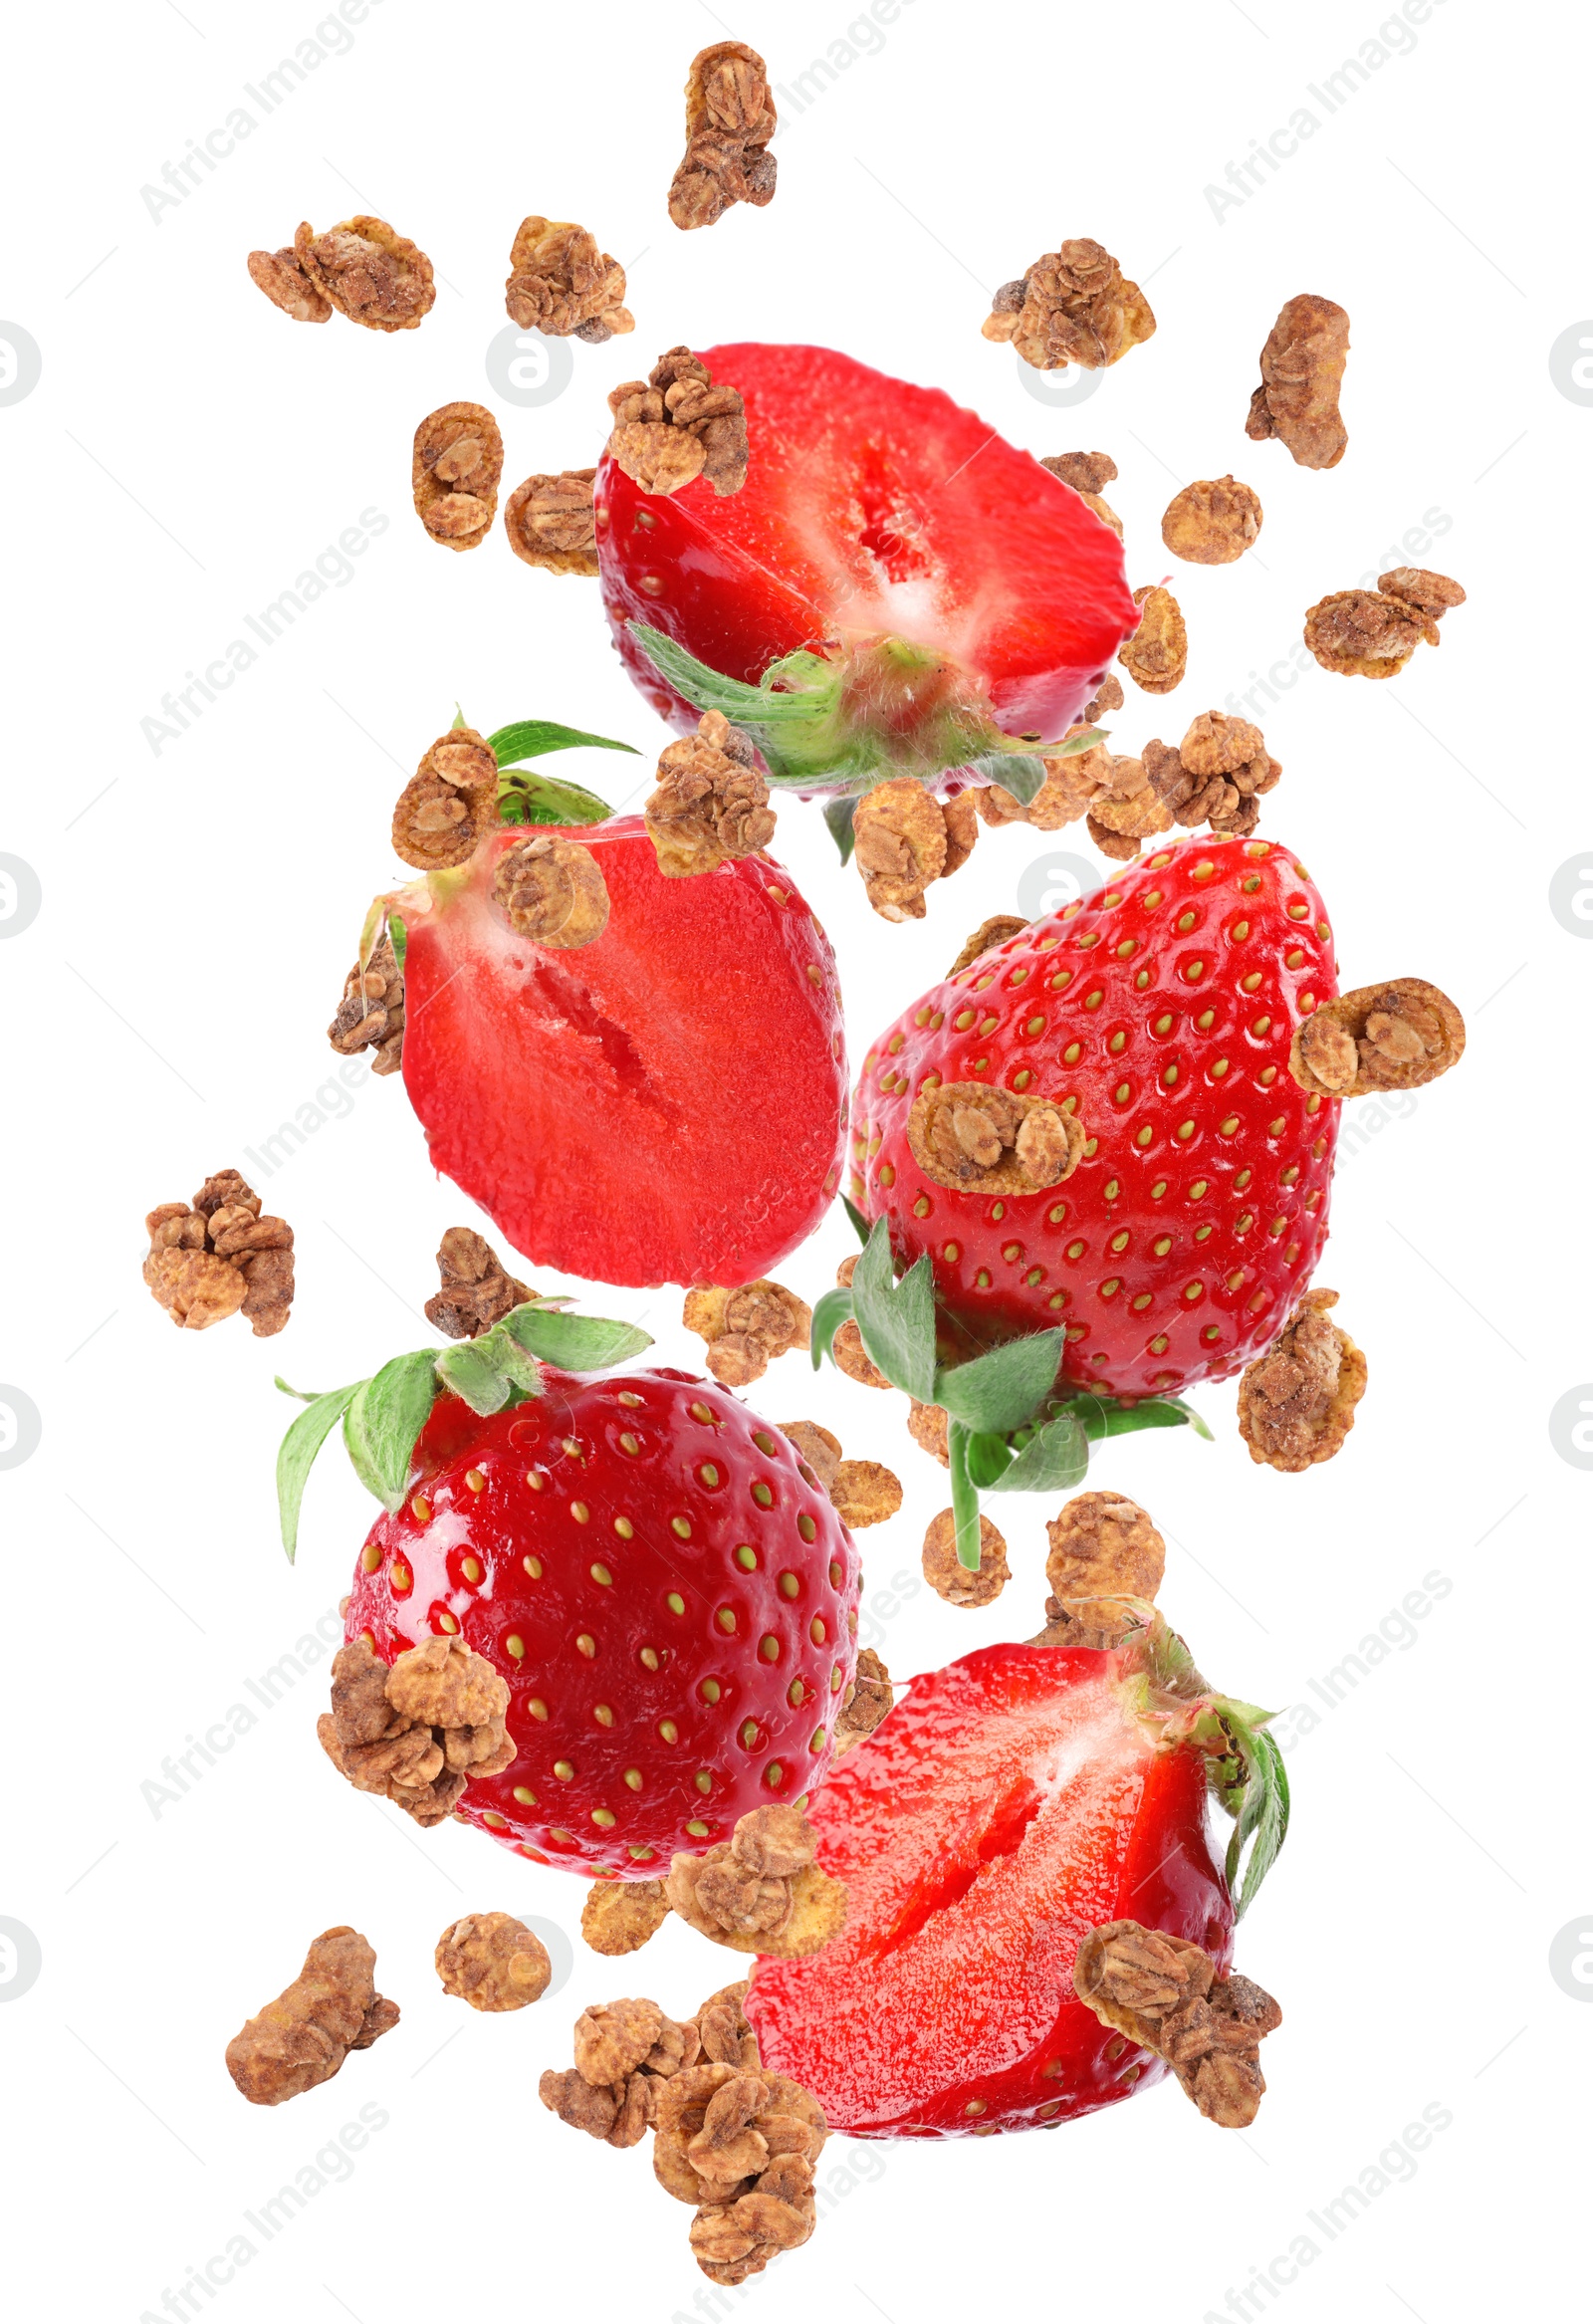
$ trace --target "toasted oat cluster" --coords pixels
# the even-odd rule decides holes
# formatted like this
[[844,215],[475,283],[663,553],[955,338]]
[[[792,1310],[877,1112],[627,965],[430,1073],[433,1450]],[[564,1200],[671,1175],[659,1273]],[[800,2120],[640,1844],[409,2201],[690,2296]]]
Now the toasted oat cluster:
[[1193,1943],[1121,1919],[1090,1931],[1079,1944],[1073,1974],[1074,1990],[1104,2024],[1169,2062],[1179,2082],[1203,2116],[1222,2127],[1244,2128],[1254,2120],[1265,2085],[1259,2066],[1258,2042],[1282,2022],[1279,2005],[1254,1982],[1237,1975],[1219,1975],[1213,1959]]
[[1421,1087],[1458,1064],[1466,1046],[1466,1029],[1460,1010],[1439,988],[1418,978],[1402,978],[1337,996],[1299,1023],[1291,1040],[1289,1066],[1293,1078],[1311,1094],[1342,1098]]
[[349,2051],[366,2048],[398,2022],[398,2005],[374,1992],[375,1953],[365,1939],[348,1926],[328,1929],[312,1943],[299,1977],[241,2028],[226,2048],[225,2061],[234,2085],[251,2104],[278,2105],[336,2076]]
[[469,401],[446,404],[430,413],[416,427],[412,452],[412,492],[415,510],[431,540],[460,553],[481,546],[494,522],[503,462],[503,441],[496,420],[485,406]]
[[1165,547],[1184,562],[1215,566],[1236,562],[1257,540],[1263,520],[1260,502],[1252,489],[1229,475],[1215,480],[1197,480],[1175,496],[1162,517],[1161,532]]
[[388,1798],[426,1829],[450,1815],[471,1778],[500,1774],[516,1757],[516,1747],[506,1731],[509,1685],[457,1635],[432,1637],[383,1665],[364,1636],[342,1647],[334,1661],[331,1710],[318,1721],[318,1737],[333,1765],[357,1789]]
[[646,494],[670,495],[702,474],[721,497],[738,492],[746,480],[750,453],[744,402],[739,390],[727,384],[715,384],[703,363],[683,344],[665,351],[645,380],[626,381],[609,392],[608,401],[614,422],[606,450],[617,466]]
[[435,1950],[435,1967],[447,1994],[465,2000],[478,2011],[496,2013],[518,2010],[535,2002],[545,1992],[552,1977],[552,1963],[544,1943],[518,1919],[504,1912],[465,1915],[442,1933]]
[[865,1648],[858,1653],[854,1680],[848,1689],[833,1732],[834,1757],[838,1757],[873,1732],[883,1721],[893,1707],[894,1691],[888,1670],[876,1651]]
[[773,1805],[750,1811],[737,1822],[730,1839],[700,1854],[676,1853],[662,1887],[669,1908],[705,1937],[738,1951],[782,1958],[803,1958],[824,1948],[843,1928],[846,1910],[846,1887],[822,1871],[815,1860],[815,1836],[799,1806]]
[[283,1219],[261,1214],[261,1200],[234,1169],[209,1176],[190,1204],[160,1204],[145,1217],[150,1247],[141,1272],[152,1293],[179,1327],[200,1331],[242,1310],[256,1336],[271,1336],[285,1328],[294,1294],[294,1232]]
[[610,906],[606,884],[593,852],[581,843],[559,836],[541,835],[516,842],[499,858],[494,871],[492,899],[516,933],[537,944],[556,950],[579,949],[599,939],[607,924]]
[[1238,1424],[1253,1461],[1284,1473],[1299,1473],[1336,1455],[1353,1425],[1355,1410],[1365,1391],[1368,1373],[1366,1358],[1347,1333],[1326,1312],[1338,1303],[1335,1290],[1312,1288],[1297,1301],[1284,1327],[1264,1354],[1247,1367],[1240,1382]]
[[1040,465],[1076,492],[1097,517],[1123,538],[1122,522],[1101,495],[1104,484],[1116,478],[1119,469],[1109,455],[1095,451],[1041,457]]
[[657,788],[644,804],[643,816],[662,872],[669,877],[693,876],[760,851],[775,836],[776,820],[753,742],[715,709],[701,715],[697,732],[666,746],[657,764]]
[[1188,657],[1188,632],[1179,602],[1166,587],[1156,583],[1134,590],[1134,601],[1142,608],[1140,625],[1120,650],[1117,658],[1137,687],[1148,693],[1160,695],[1171,691],[1184,679]]
[[688,231],[713,224],[736,202],[767,206],[777,187],[777,160],[768,148],[779,124],[764,61],[753,49],[733,40],[705,47],[692,61],[685,93],[687,146],[669,189],[668,211],[677,228]]
[[796,1447],[810,1482],[817,1484],[826,1494],[842,1521],[851,1531],[889,1520],[901,1507],[902,1493],[900,1482],[888,1468],[875,1461],[844,1460],[840,1441],[828,1430],[808,1421],[797,1421],[779,1424],[782,1433]]
[[977,791],[964,791],[942,802],[934,798],[917,780],[903,776],[879,785],[857,802],[852,824],[854,854],[870,905],[883,918],[896,922],[926,916],[925,890],[937,879],[952,876],[970,857],[978,836]]
[[[1026,808],[995,782],[971,794],[982,819],[989,823],[1023,822],[1052,831],[1083,817],[1091,840],[1107,855],[1122,862],[1137,859],[1143,841],[1179,825],[1194,828],[1206,823],[1217,835],[1249,835],[1259,818],[1258,800],[1276,786],[1282,772],[1253,724],[1213,711],[1199,714],[1175,749],[1154,738],[1137,757],[1112,754],[1101,743],[1075,753],[1044,758],[1045,780]],[[1182,675],[1181,659],[1170,682]]]
[[1349,345],[1349,318],[1333,301],[1303,293],[1285,302],[1260,353],[1261,382],[1252,393],[1245,433],[1256,442],[1274,438],[1282,441],[1297,465],[1318,470],[1337,466],[1347,445],[1347,432],[1339,411],[1339,395]]
[[488,830],[497,826],[500,772],[494,753],[482,735],[471,727],[458,727],[438,737],[427,749],[395,806],[391,830],[392,847],[402,862],[421,870],[447,868],[467,862]]
[[1165,1542],[1145,1511],[1125,1497],[1109,1492],[1090,1492],[1074,1497],[1046,1526],[1049,1545],[1045,1571],[1051,1594],[1046,1604],[1046,1628],[1030,1643],[1098,1649],[1113,1647],[1141,1620],[1143,1603],[1154,1602],[1165,1572]]
[[613,1880],[592,1882],[581,1911],[581,1932],[584,1942],[595,1952],[606,1957],[624,1957],[647,1943],[668,1918],[670,1909],[661,1880],[633,1881]]
[[250,252],[247,270],[258,288],[294,321],[322,323],[335,311],[362,327],[388,333],[416,328],[434,304],[433,269],[425,254],[378,217],[359,214],[317,236],[308,223],[300,223],[293,245],[274,252]]
[[530,1287],[508,1274],[487,1240],[467,1227],[446,1229],[436,1256],[442,1287],[425,1302],[424,1313],[433,1326],[455,1341],[481,1336],[513,1309],[536,1296]]
[[593,577],[598,573],[593,500],[594,468],[531,475],[512,492],[505,506],[504,525],[513,551],[523,562],[558,574]]
[[947,977],[954,976],[971,965],[985,953],[1021,933],[1030,923],[1017,915],[1002,914],[991,916],[972,932],[947,971]]
[[404,1014],[404,987],[390,935],[384,930],[364,964],[357,961],[349,972],[337,1013],[327,1031],[330,1044],[340,1054],[353,1055],[368,1047],[375,1051],[371,1061],[372,1073],[386,1075],[401,1069]]
[[792,1292],[766,1278],[753,1282],[730,1290],[716,1285],[699,1285],[686,1293],[682,1318],[685,1328],[706,1341],[708,1370],[724,1385],[739,1389],[762,1377],[771,1361],[790,1351],[808,1348],[812,1310]]
[[1465,588],[1451,579],[1425,569],[1397,568],[1380,576],[1377,589],[1354,588],[1329,594],[1307,610],[1303,638],[1320,666],[1336,674],[1358,675],[1376,679],[1397,676],[1420,643],[1440,644],[1439,623],[1446,611],[1466,600]]
[[1001,1195],[1030,1194],[1061,1183],[1079,1166],[1088,1133],[1073,1113],[1050,1100],[974,1082],[940,1083],[919,1093],[909,1117],[907,1135],[916,1162],[935,1183],[954,1189]]
[[511,272],[506,284],[506,309],[513,323],[548,336],[573,336],[594,345],[633,330],[634,320],[625,306],[626,280],[622,266],[600,250],[593,236],[578,224],[532,215],[522,221],[512,245]]
[[623,1999],[587,2009],[575,2023],[573,2068],[543,2073],[539,2092],[545,2106],[563,2121],[613,2147],[630,2147],[654,2131],[654,2175],[667,2193],[695,2208],[689,2242],[700,2267],[717,2283],[735,2285],[763,2269],[778,2252],[804,2243],[814,2227],[813,2172],[828,2132],[822,2109],[801,2087],[764,2068],[744,2007],[748,1987],[743,1981],[710,1996],[693,2018],[675,2022],[648,1998]]
[[935,1516],[926,1532],[922,1552],[922,1567],[926,1579],[944,1601],[958,1607],[979,1608],[993,1602],[1001,1593],[1010,1577],[1005,1538],[988,1516],[980,1515],[980,1561],[977,1570],[962,1566],[957,1549],[955,1512],[949,1508]]
[[1155,333],[1155,318],[1141,289],[1123,276],[1117,261],[1096,240],[1073,237],[1033,263],[1021,278],[1003,285],[994,296],[993,311],[982,328],[987,340],[1013,344],[1022,358],[1038,369],[1052,369],[1074,364],[1093,370],[1110,365]]

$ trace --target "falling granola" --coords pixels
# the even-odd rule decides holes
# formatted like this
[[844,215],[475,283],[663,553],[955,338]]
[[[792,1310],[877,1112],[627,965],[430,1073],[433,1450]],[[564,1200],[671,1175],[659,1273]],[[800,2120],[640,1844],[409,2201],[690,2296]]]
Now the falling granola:
[[624,268],[599,248],[593,236],[580,225],[532,214],[523,220],[512,243],[511,272],[506,284],[506,309],[513,323],[548,337],[573,336],[594,345],[634,330],[634,320],[625,305],[626,283]]
[[872,1733],[888,1715],[893,1706],[894,1692],[888,1669],[875,1650],[866,1648],[859,1651],[854,1679],[846,1694],[834,1731],[834,1754],[836,1758]]
[[662,1881],[626,1881],[615,1879],[591,1883],[580,1916],[581,1936],[591,1950],[606,1957],[623,1957],[645,1945],[670,1916]]
[[398,2005],[376,1993],[374,1985],[375,1953],[365,1939],[348,1926],[327,1929],[312,1943],[298,1978],[245,2024],[226,2047],[226,2066],[236,2088],[252,2104],[274,2106],[308,2091],[338,2074],[349,2050],[366,2048],[398,2022]]
[[326,321],[333,309],[359,326],[386,333],[416,329],[435,302],[432,264],[413,242],[397,234],[383,219],[361,214],[341,222],[318,236],[307,221],[299,225],[291,251],[250,253],[249,272],[259,288],[296,321]]
[[1022,358],[1034,367],[1048,370],[1075,364],[1090,370],[1108,366],[1155,333],[1156,321],[1142,290],[1123,275],[1117,262],[1097,240],[1073,237],[1033,263],[1021,278],[1001,286],[982,332],[988,340],[1013,344]]
[[590,848],[564,837],[544,835],[515,842],[498,860],[493,878],[492,899],[516,933],[539,945],[556,950],[579,949],[600,939],[609,918],[609,897],[604,877]]
[[436,1256],[442,1287],[425,1302],[424,1311],[429,1322],[452,1340],[480,1337],[516,1307],[536,1296],[530,1287],[508,1274],[493,1249],[479,1233],[463,1226],[445,1230]]
[[992,1603],[1001,1593],[1010,1577],[1006,1540],[990,1518],[980,1515],[980,1555],[978,1569],[966,1568],[959,1560],[955,1511],[948,1508],[933,1519],[924,1537],[921,1567],[931,1587],[949,1604],[972,1609]]
[[1123,538],[1122,522],[1102,496],[1102,486],[1118,476],[1117,464],[1107,454],[1099,452],[1077,453],[1041,457],[1040,465],[1077,493],[1096,516]]
[[731,1837],[700,1854],[676,1853],[662,1887],[670,1909],[698,1932],[735,1950],[784,1958],[803,1958],[822,1949],[839,1932],[845,1921],[846,1889],[822,1870],[815,1860],[816,1838],[800,1807],[771,1806],[755,1809],[738,1820]]
[[1046,1526],[1049,1547],[1045,1574],[1052,1593],[1046,1604],[1046,1627],[1032,1643],[1098,1649],[1114,1646],[1143,1619],[1144,1605],[1154,1602],[1165,1571],[1165,1542],[1145,1511],[1127,1498],[1110,1492],[1090,1492],[1074,1497]]
[[445,404],[427,415],[415,430],[412,457],[412,489],[415,508],[430,538],[451,550],[462,552],[480,546],[494,522],[503,463],[503,441],[497,422],[485,406],[469,401]]
[[683,345],[664,352],[646,380],[626,381],[609,392],[608,401],[614,422],[606,450],[617,466],[646,494],[671,495],[702,474],[721,497],[739,491],[746,480],[750,454],[744,400],[734,385],[714,383],[704,364]]
[[262,1214],[261,1201],[235,1169],[212,1174],[188,1204],[159,1205],[145,1217],[150,1249],[143,1265],[143,1279],[177,1326],[200,1331],[240,1311],[249,1319],[255,1336],[273,1336],[286,1326],[294,1294],[294,1234],[284,1219]]
[[1054,1186],[1070,1176],[1082,1157],[1087,1132],[1072,1113],[1048,1099],[969,1082],[941,1083],[922,1091],[912,1107],[907,1134],[914,1157],[927,1177],[944,1187],[1001,1195],[1020,1195]]
[[702,714],[697,731],[666,746],[657,764],[657,787],[644,804],[643,818],[654,845],[660,870],[668,877],[691,876],[758,852],[774,837],[776,821],[754,744],[715,709]]
[[516,1757],[516,1747],[506,1731],[509,1685],[457,1635],[434,1636],[383,1665],[364,1636],[342,1647],[334,1661],[331,1710],[318,1720],[318,1737],[331,1762],[356,1789],[388,1798],[426,1829],[450,1816],[471,1779],[500,1774]]
[[1328,594],[1307,610],[1303,638],[1319,665],[1334,673],[1380,679],[1398,675],[1420,643],[1439,645],[1442,614],[1467,598],[1463,586],[1449,578],[1424,569],[1398,568],[1380,576],[1376,591],[1358,587]]
[[523,1922],[504,1912],[465,1915],[444,1931],[435,1948],[435,1966],[445,1991],[483,2012],[497,2013],[517,2010],[536,2002],[546,1990],[552,1978],[552,1963],[545,1945]]
[[1003,914],[989,917],[968,938],[947,972],[948,977],[954,976],[991,950],[1023,931],[1029,923],[1020,916]]
[[668,207],[672,222],[685,232],[713,224],[737,201],[765,207],[776,191],[777,161],[769,147],[779,125],[763,59],[753,49],[733,40],[705,47],[692,61],[686,88],[686,151],[669,188]]
[[914,778],[902,777],[882,784],[858,801],[853,819],[854,854],[871,906],[882,917],[896,922],[926,916],[925,889],[945,872],[948,858],[947,816],[940,803]]
[[457,727],[437,738],[428,748],[394,808],[391,831],[392,849],[407,865],[424,870],[447,868],[467,862],[486,833],[497,825],[500,772],[495,755],[483,736],[470,727]]
[[1247,1367],[1240,1382],[1238,1424],[1254,1462],[1284,1473],[1299,1473],[1336,1455],[1354,1424],[1355,1409],[1365,1392],[1368,1370],[1365,1355],[1326,1312],[1339,1302],[1336,1291],[1313,1287],[1296,1302],[1281,1332],[1264,1354]]
[[900,1508],[903,1496],[900,1482],[888,1468],[876,1461],[843,1460],[840,1441],[829,1431],[809,1422],[798,1421],[780,1424],[781,1432],[796,1447],[809,1480],[825,1492],[842,1522],[854,1531],[889,1519]]
[[1222,2127],[1244,2128],[1254,2120],[1265,2086],[1258,2059],[1258,2042],[1282,2021],[1279,2005],[1250,1978],[1219,1975],[1215,1961],[1197,1945],[1123,1919],[1089,1931],[1078,1946],[1073,1973],[1074,1990],[1104,2024],[1170,2063],[1179,2082],[1203,2116]]
[[385,929],[363,965],[357,961],[346,977],[342,998],[327,1033],[332,1046],[341,1054],[353,1056],[366,1048],[372,1049],[371,1071],[382,1076],[401,1070],[404,1015],[404,987],[390,934]]
[[1263,520],[1260,502],[1252,489],[1229,475],[1215,480],[1197,480],[1175,496],[1162,517],[1161,535],[1167,550],[1184,561],[1212,567],[1237,562],[1258,537]]
[[1134,600],[1141,608],[1140,626],[1123,644],[1117,658],[1137,687],[1146,692],[1159,695],[1172,691],[1184,678],[1188,657],[1188,636],[1184,616],[1176,598],[1159,583],[1134,590]]
[[1285,302],[1260,352],[1261,382],[1252,393],[1245,433],[1254,441],[1281,440],[1298,466],[1319,470],[1331,469],[1342,459],[1348,435],[1339,410],[1339,395],[1349,345],[1349,319],[1343,308],[1314,294],[1301,294]]
[[558,574],[595,577],[599,570],[596,548],[593,497],[594,468],[531,475],[512,492],[505,507],[504,524],[513,551],[523,562]]
[[725,1386],[744,1387],[762,1376],[771,1361],[795,1349],[805,1350],[809,1344],[811,1309],[792,1292],[766,1278],[732,1289],[702,1284],[686,1292],[682,1318],[685,1328],[706,1342],[708,1370]]
[[1337,996],[1300,1022],[1291,1039],[1289,1069],[1294,1079],[1313,1096],[1348,1097],[1419,1088],[1458,1064],[1466,1048],[1466,1028],[1460,1011],[1440,989],[1418,978],[1402,978]]

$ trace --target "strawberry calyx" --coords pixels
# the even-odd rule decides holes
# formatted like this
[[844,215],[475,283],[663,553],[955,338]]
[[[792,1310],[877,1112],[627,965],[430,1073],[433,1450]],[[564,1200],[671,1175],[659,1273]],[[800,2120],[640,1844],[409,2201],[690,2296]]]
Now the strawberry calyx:
[[698,711],[717,710],[752,737],[764,757],[772,786],[857,797],[890,780],[908,776],[936,789],[953,771],[1000,784],[1026,806],[1045,780],[1041,755],[1075,755],[1104,739],[1103,729],[1089,728],[1048,743],[1037,734],[1013,738],[998,727],[984,683],[936,649],[889,633],[831,641],[818,653],[802,647],[772,662],[755,686],[719,673],[662,632],[632,619],[629,631],[669,685]]
[[[609,819],[614,812],[604,800],[579,786],[556,780],[525,764],[560,750],[588,747],[639,755],[631,745],[546,720],[534,719],[513,722],[486,737],[501,770],[497,815],[500,824],[591,824]],[[456,727],[465,723],[460,715],[455,721]]]
[[1148,1603],[1139,1608],[1143,1626],[1130,1633],[1118,1650],[1120,1684],[1136,1716],[1155,1734],[1159,1749],[1194,1748],[1204,1756],[1210,1793],[1235,1821],[1226,1856],[1225,1875],[1238,1919],[1243,1917],[1279,1854],[1289,1827],[1290,1789],[1279,1744],[1266,1729],[1275,1714],[1212,1690],[1197,1668],[1185,1642]]
[[291,1563],[296,1555],[301,1502],[312,1466],[332,1431],[341,1421],[345,1449],[358,1479],[391,1514],[405,1501],[417,1441],[440,1395],[451,1395],[481,1418],[543,1394],[545,1364],[569,1373],[600,1373],[633,1358],[652,1344],[651,1336],[628,1322],[567,1313],[569,1294],[536,1295],[512,1309],[480,1336],[441,1348],[424,1348],[393,1357],[370,1377],[327,1392],[300,1392],[277,1376],[276,1388],[307,1406],[288,1429],[279,1451],[276,1471],[282,1543]]
[[843,1323],[855,1320],[865,1352],[884,1377],[922,1404],[939,1406],[948,1415],[948,1457],[959,1562],[971,1571],[980,1567],[980,1492],[1050,1492],[1076,1487],[1087,1474],[1091,1443],[1144,1429],[1188,1426],[1210,1441],[1212,1431],[1180,1397],[1117,1399],[1057,1388],[1066,1332],[1059,1327],[1028,1333],[948,1365],[940,1360],[943,1319],[938,1308],[931,1258],[925,1253],[897,1282],[887,1219],[868,1224],[848,1200],[845,1207],[865,1245],[849,1285],[828,1290],[814,1305],[810,1347],[815,1370]]

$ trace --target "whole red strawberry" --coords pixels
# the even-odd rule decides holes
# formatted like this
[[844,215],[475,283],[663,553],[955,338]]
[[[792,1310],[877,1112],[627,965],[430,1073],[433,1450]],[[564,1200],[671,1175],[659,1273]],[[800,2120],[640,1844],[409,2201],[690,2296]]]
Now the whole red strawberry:
[[507,1726],[517,1756],[500,1773],[470,1782],[455,1813],[528,1856],[582,1873],[659,1878],[674,1854],[724,1838],[751,1808],[810,1793],[829,1764],[833,1724],[853,1674],[859,1563],[850,1536],[793,1445],[720,1386],[670,1369],[574,1375],[529,1352],[565,1348],[594,1361],[647,1343],[628,1327],[566,1315],[533,1300],[471,1343],[397,1358],[370,1382],[313,1400],[283,1447],[284,1535],[292,1554],[304,1475],[340,1414],[356,1469],[387,1502],[358,1558],[344,1628],[385,1662],[435,1636],[459,1636],[509,1683]]
[[[943,2137],[1051,2124],[1112,2104],[1162,2077],[1162,2061],[1117,2035],[1073,1994],[1073,1956],[1087,1931],[1124,1918],[1197,1944],[1227,1967],[1237,1911],[1257,1889],[1286,1831],[1287,1795],[1279,1757],[1254,1713],[1206,1693],[1178,1641],[1159,1624],[1112,1651],[998,1644],[915,1681],[876,1731],[842,1757],[809,1810],[824,1867],[849,1890],[844,1931],[811,1960],[760,1960],[747,2004],[765,2063],[813,2092],[831,2125],[853,2135]],[[1206,1816],[1210,1789],[1240,1818],[1226,1876],[1213,1860]],[[1253,1832],[1256,1844],[1242,1878],[1238,1858]]]
[[[714,379],[742,392],[752,453],[746,484],[721,497],[702,476],[671,496],[645,494],[606,456],[595,482],[596,537],[604,599],[620,653],[641,691],[679,726],[695,723],[688,706],[720,709],[757,738],[774,776],[812,790],[855,790],[903,773],[935,781],[949,769],[1019,745],[1060,740],[1140,617],[1124,579],[1121,543],[1073,491],[944,393],[895,380],[828,349],[749,343],[712,348],[702,357]],[[772,705],[745,696],[791,655]]]
[[[1064,1381],[1129,1397],[1161,1396],[1234,1371],[1274,1337],[1316,1264],[1325,1235],[1338,1107],[1298,1085],[1287,1063],[1294,1027],[1337,993],[1330,930],[1318,892],[1288,849],[1256,840],[1201,838],[1159,850],[1080,902],[1022,930],[926,994],[871,1046],[852,1104],[853,1198],[868,1219],[886,1218],[899,1263],[930,1257],[939,1308],[985,1343],[1060,1326]],[[1032,1130],[1018,1118],[1045,1108]]]

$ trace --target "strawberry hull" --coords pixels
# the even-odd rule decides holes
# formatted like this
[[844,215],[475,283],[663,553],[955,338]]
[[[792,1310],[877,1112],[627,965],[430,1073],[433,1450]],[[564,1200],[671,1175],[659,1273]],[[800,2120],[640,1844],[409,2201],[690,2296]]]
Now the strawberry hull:
[[1163,1748],[1135,1713],[1136,1696],[1112,1653],[1003,1645],[982,1650],[914,1684],[878,1730],[839,1761],[810,1809],[824,1868],[849,1885],[847,1926],[821,1955],[799,1962],[759,1961],[748,2005],[766,2063],[814,2092],[833,2127],[861,2137],[951,2137],[1053,2124],[1114,2104],[1162,2076],[1162,2063],[1105,2027],[1074,1995],[1071,1970],[1080,1939],[1092,1928],[1123,1917],[1200,1944],[1226,1966],[1232,1946],[1233,1910],[1208,1842],[1206,1764],[1189,1744]]

